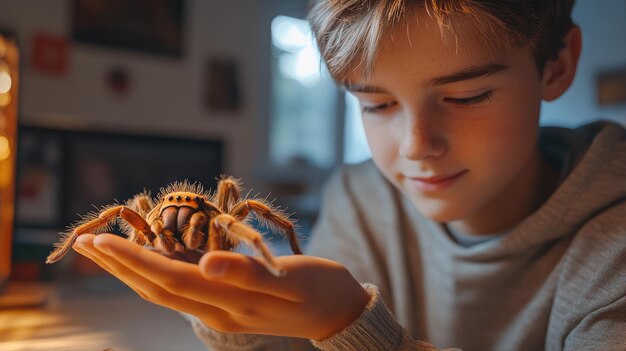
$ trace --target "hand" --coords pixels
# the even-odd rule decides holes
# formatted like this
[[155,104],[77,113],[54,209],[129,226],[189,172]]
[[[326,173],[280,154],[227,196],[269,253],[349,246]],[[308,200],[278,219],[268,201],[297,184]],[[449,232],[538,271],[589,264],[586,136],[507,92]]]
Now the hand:
[[297,337],[322,340],[341,330],[359,317],[370,298],[368,294],[344,267],[333,261],[305,255],[297,255],[277,257],[278,262],[286,269],[287,275],[283,277],[274,277],[258,259],[237,253],[225,251],[214,251],[204,254],[198,265],[169,258],[117,236],[109,234],[92,235],[84,234],[77,239],[74,248],[120,279],[146,300],[179,311],[194,315],[210,327],[223,332],[265,334]]

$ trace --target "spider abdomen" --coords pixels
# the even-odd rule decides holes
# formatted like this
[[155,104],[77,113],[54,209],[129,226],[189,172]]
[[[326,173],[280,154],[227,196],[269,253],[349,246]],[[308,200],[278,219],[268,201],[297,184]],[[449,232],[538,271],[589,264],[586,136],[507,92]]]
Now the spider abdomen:
[[198,210],[187,206],[170,206],[163,209],[161,213],[161,218],[163,222],[164,228],[172,232],[179,239],[185,229],[189,224],[191,218],[194,213],[199,212]]

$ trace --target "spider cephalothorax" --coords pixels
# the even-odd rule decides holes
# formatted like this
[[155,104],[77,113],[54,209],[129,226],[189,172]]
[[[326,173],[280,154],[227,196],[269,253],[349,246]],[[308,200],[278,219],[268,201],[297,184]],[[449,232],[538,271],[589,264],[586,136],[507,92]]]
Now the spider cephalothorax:
[[109,230],[111,225],[116,221],[130,240],[138,244],[152,246],[165,253],[170,254],[178,250],[197,250],[201,251],[220,250],[230,250],[241,242],[246,243],[261,254],[269,270],[274,274],[279,276],[284,274],[282,268],[276,263],[261,234],[246,223],[251,213],[264,225],[285,235],[290,243],[292,251],[296,254],[301,253],[292,222],[284,212],[273,207],[262,199],[241,197],[240,183],[237,179],[230,177],[222,177],[215,192],[205,191],[200,183],[176,182],[162,189],[154,200],[147,191],[136,195],[124,203],[105,206],[99,211],[90,214],[69,228],[47,259],[47,263],[53,263],[61,259],[67,252],[78,236],[87,233],[98,234]]

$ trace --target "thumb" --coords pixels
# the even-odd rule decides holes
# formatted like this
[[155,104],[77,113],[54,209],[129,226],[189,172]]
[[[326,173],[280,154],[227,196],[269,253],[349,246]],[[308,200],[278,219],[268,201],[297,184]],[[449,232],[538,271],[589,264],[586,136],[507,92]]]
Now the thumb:
[[289,274],[284,277],[277,277],[270,273],[265,265],[259,259],[238,253],[219,250],[206,253],[200,260],[198,264],[201,274],[206,278],[212,280],[218,280],[223,283],[231,285],[247,290],[265,293],[271,295],[291,300],[294,296],[287,291],[290,284]]

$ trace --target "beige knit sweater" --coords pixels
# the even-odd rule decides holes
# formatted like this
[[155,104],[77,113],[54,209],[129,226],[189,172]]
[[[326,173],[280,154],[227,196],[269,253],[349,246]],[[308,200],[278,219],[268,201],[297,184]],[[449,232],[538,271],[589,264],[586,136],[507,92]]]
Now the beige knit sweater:
[[[609,123],[597,123],[573,130],[544,127],[541,140],[542,149],[569,171],[558,189],[541,208],[506,233],[490,240],[470,246],[458,244],[443,225],[426,219],[383,178],[372,163],[346,167],[333,177],[326,187],[322,211],[307,253],[332,259],[345,265],[370,293],[372,299],[359,319],[342,331],[314,345],[323,350],[430,350],[453,347],[465,350],[626,350],[626,132],[622,127]],[[211,350],[301,350],[314,349],[309,341],[256,335],[233,335],[218,333],[193,320],[194,330]],[[331,285],[319,289],[333,289]]]

